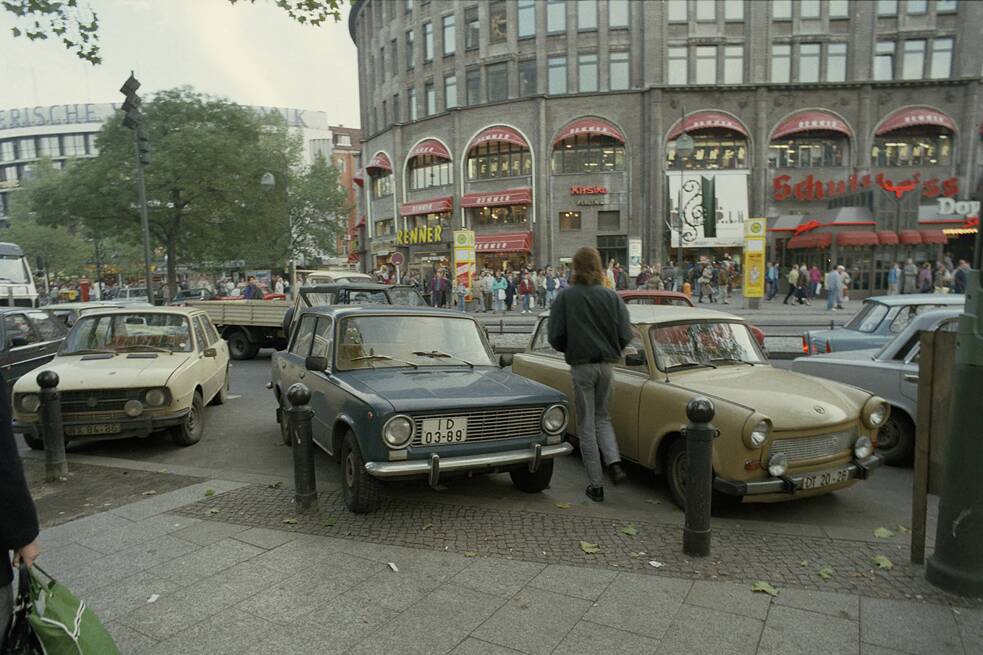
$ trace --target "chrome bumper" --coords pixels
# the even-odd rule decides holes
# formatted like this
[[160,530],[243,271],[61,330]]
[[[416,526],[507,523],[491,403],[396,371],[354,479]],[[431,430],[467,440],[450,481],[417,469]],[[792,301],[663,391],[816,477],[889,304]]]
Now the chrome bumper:
[[745,482],[732,481],[717,477],[713,479],[713,487],[716,491],[730,495],[741,496],[780,493],[794,494],[803,488],[803,478],[810,476],[838,472],[846,469],[848,473],[848,479],[866,479],[870,474],[872,470],[878,468],[883,462],[882,456],[876,453],[863,460],[855,460],[850,464],[832,469],[815,471],[765,480]]
[[[118,424],[122,427],[119,432],[69,436],[68,439],[115,439],[136,436],[147,436],[151,433],[182,424],[191,408],[167,414],[150,416],[106,418],[101,420],[86,420],[69,415],[63,418],[63,427],[111,424]],[[20,422],[15,419],[12,423],[12,429],[14,433],[28,434],[33,437],[41,438],[41,427],[39,422]]]
[[366,462],[365,470],[374,477],[381,478],[408,477],[427,475],[431,486],[436,486],[442,472],[508,467],[524,464],[528,464],[531,472],[537,470],[541,461],[569,454],[573,449],[572,444],[564,442],[556,445],[544,445],[536,444],[529,448],[477,455],[442,458],[433,452],[427,460],[410,460],[390,462]]

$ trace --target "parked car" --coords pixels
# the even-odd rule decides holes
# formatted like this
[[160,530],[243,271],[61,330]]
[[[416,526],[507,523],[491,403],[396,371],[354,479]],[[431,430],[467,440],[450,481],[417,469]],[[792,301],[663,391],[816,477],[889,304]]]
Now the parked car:
[[873,297],[865,299],[861,308],[843,328],[806,331],[802,338],[802,348],[805,355],[883,347],[893,336],[902,332],[914,317],[923,312],[953,306],[962,307],[965,303],[965,296],[961,294],[905,294]]
[[133,288],[124,288],[118,289],[113,300],[120,303],[151,303],[146,287],[135,287]]
[[344,269],[326,269],[322,270],[302,270],[297,272],[303,277],[303,284],[312,286],[336,283],[352,282],[353,283],[370,283],[375,281],[374,276],[365,273]]
[[271,386],[278,402],[277,418],[286,444],[290,441],[284,410],[289,408],[287,390],[300,380],[310,387],[314,442],[341,463],[343,499],[353,513],[375,511],[384,479],[425,477],[434,488],[445,475],[508,471],[517,489],[536,493],[548,487],[553,473],[553,459],[571,452],[573,446],[562,441],[569,411],[563,393],[497,368],[483,329],[474,318],[460,313],[432,309],[376,306],[324,306],[303,311],[287,350],[273,355]]
[[875,348],[831,353],[797,358],[792,362],[791,369],[803,373],[861,387],[886,399],[891,406],[891,413],[878,435],[877,449],[889,465],[900,465],[909,462],[914,451],[921,331],[957,331],[961,309],[951,308],[920,313],[903,330],[880,349]]
[[[143,437],[161,430],[170,430],[173,441],[182,446],[195,445],[202,437],[205,425],[204,406],[211,402],[219,404],[225,401],[228,388],[229,350],[203,311],[180,308],[128,308],[89,313],[78,319],[53,360],[44,369],[58,374],[65,440]],[[14,386],[14,431],[22,433],[30,448],[44,448],[39,426],[39,386],[34,375],[22,377]]]
[[[873,451],[878,431],[890,412],[885,400],[851,386],[831,383],[771,367],[742,318],[711,310],[673,306],[628,305],[634,336],[615,372],[610,412],[623,458],[665,475],[673,500],[681,507],[685,501],[686,447],[682,434],[687,422],[685,407],[694,396],[710,397],[717,410],[712,424],[721,431],[713,446],[714,489],[718,496],[738,497],[748,501],[768,502],[827,493],[848,487],[871,473],[882,461]],[[571,399],[570,371],[561,354],[552,349],[547,338],[549,316],[544,314],[539,321],[527,351],[514,356],[513,372],[557,389]],[[566,427],[571,436],[576,434],[575,416]]]
[[[689,307],[694,307],[691,298],[684,293],[665,290],[624,290],[616,292],[626,304],[659,305],[667,305]],[[765,348],[765,333],[755,325],[747,324],[760,347]]]
[[30,371],[51,361],[61,344],[68,330],[54,315],[47,311],[28,308],[0,308],[0,316],[2,320],[2,348],[0,352],[0,374],[4,383],[11,386],[22,376]]
[[209,289],[205,288],[189,289],[179,290],[172,300],[167,304],[174,306],[185,305],[188,301],[197,300],[209,300],[215,298],[215,293]]
[[71,328],[79,317],[83,314],[101,310],[119,308],[152,307],[149,303],[136,303],[109,301],[91,301],[87,302],[75,302],[46,305],[44,309],[52,314],[64,324],[66,328]]

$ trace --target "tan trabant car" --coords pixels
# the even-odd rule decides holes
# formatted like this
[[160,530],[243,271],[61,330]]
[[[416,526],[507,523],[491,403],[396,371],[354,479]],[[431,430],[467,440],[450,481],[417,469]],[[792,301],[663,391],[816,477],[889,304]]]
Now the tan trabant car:
[[[201,440],[204,428],[204,406],[210,402],[220,403],[225,400],[228,387],[229,359],[228,348],[203,310],[189,308],[148,306],[98,311],[84,314],[77,319],[54,359],[37,371],[54,371],[58,376],[65,440],[142,437],[161,430],[169,430],[174,441],[183,447]],[[19,378],[13,389],[14,430],[23,434],[29,447],[43,449],[43,439],[39,430],[39,387],[35,373]]]
[[[623,457],[667,476],[668,487],[677,505],[684,505],[685,443],[681,435],[687,422],[685,404],[696,395],[711,398],[717,411],[712,424],[721,431],[713,447],[714,492],[751,501],[778,501],[827,493],[852,485],[882,463],[875,451],[877,432],[888,416],[889,408],[885,400],[857,388],[775,368],[769,364],[742,318],[714,311],[686,307],[628,305],[635,338],[616,367],[610,412]],[[527,351],[515,356],[512,371],[563,391],[573,406],[569,368],[547,341],[548,316],[541,317]],[[575,441],[576,421],[572,415],[567,431]]]

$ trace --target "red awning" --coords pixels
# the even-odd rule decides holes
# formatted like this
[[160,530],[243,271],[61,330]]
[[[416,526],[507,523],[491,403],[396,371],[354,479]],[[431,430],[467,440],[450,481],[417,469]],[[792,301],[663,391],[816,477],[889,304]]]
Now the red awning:
[[836,241],[837,245],[842,247],[851,246],[870,246],[879,244],[879,240],[877,234],[873,232],[855,231],[841,232],[836,234]]
[[426,139],[412,148],[407,157],[411,158],[424,155],[428,155],[447,160],[452,159],[450,154],[443,144],[434,139]]
[[480,234],[476,236],[476,251],[484,253],[499,252],[531,252],[532,242],[532,232],[519,232],[517,233],[485,234],[485,235]]
[[882,135],[901,128],[924,125],[942,126],[956,132],[956,124],[949,116],[937,110],[924,107],[907,107],[898,110],[889,115],[881,124],[875,134]]
[[529,148],[528,144],[521,134],[512,128],[501,126],[495,126],[484,130],[474,137],[468,147],[468,151],[483,143],[495,141],[511,143],[527,149]]
[[908,245],[917,245],[922,243],[922,234],[917,230],[901,230],[899,233],[899,240],[901,244]]
[[851,137],[851,131],[849,127],[843,120],[828,112],[816,110],[812,111],[801,111],[788,118],[773,131],[771,138],[775,139],[798,133],[818,131],[836,131]]
[[461,199],[461,207],[477,207],[523,205],[529,205],[532,201],[532,190],[528,187],[524,187],[508,190],[466,194]]
[[392,165],[388,156],[383,153],[377,153],[366,167],[366,171],[371,175],[375,175],[377,170],[383,170],[388,172],[392,172]]
[[453,200],[452,196],[447,196],[418,202],[404,203],[400,208],[400,216],[411,216],[423,214],[451,212],[453,209]]
[[365,186],[364,185],[364,178],[363,169],[358,169],[353,176],[353,182],[361,187]]
[[[710,111],[702,111],[691,114],[685,118],[685,132],[707,129],[726,129],[738,132],[744,136],[748,136],[747,130],[738,120],[722,112]],[[673,140],[684,131],[681,122],[677,120],[670,131],[668,139]]]
[[810,234],[806,234],[794,237],[789,240],[786,246],[789,249],[821,249],[828,248],[832,242],[832,233],[827,233]]
[[613,138],[622,143],[625,143],[625,138],[618,128],[609,122],[599,118],[581,118],[570,123],[561,130],[554,140],[554,145],[565,139],[581,134],[590,134],[608,136]]
[[895,232],[889,231],[880,231],[876,233],[877,235],[878,243],[881,245],[897,245],[899,242],[899,237]]
[[921,230],[922,244],[947,244],[947,237],[943,230]]

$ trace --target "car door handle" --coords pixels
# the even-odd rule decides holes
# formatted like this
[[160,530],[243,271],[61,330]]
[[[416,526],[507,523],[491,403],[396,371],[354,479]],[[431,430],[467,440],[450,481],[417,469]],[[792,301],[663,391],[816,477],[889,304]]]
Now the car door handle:
[[902,377],[904,377],[904,381],[917,384],[919,380],[918,375],[916,374],[906,374]]

